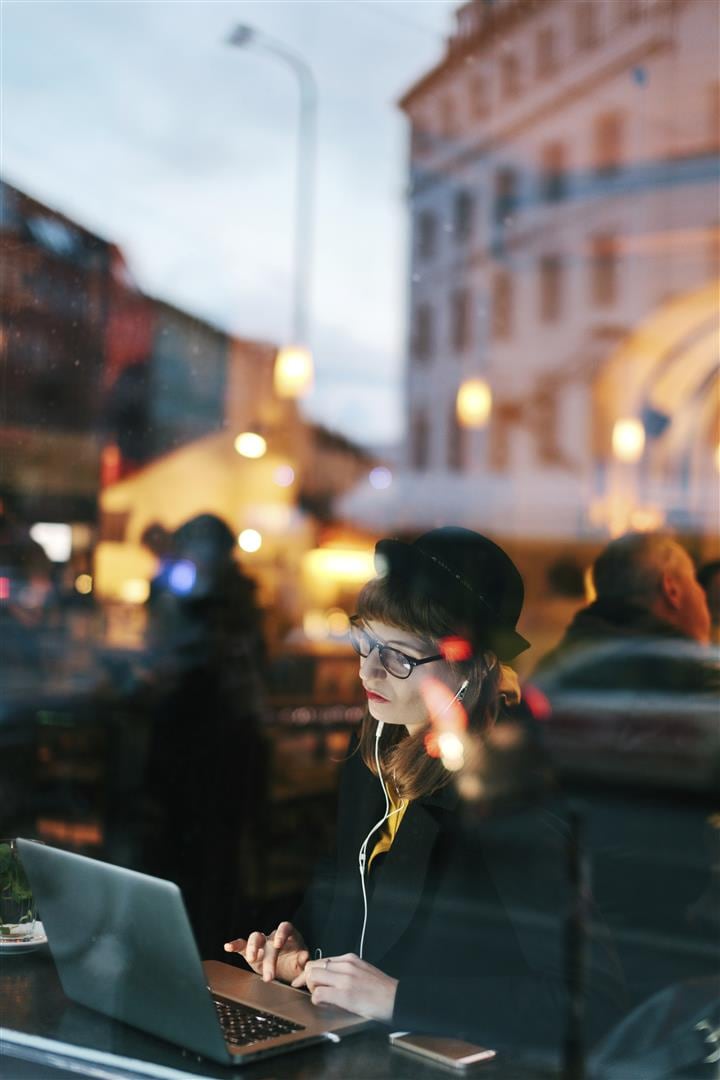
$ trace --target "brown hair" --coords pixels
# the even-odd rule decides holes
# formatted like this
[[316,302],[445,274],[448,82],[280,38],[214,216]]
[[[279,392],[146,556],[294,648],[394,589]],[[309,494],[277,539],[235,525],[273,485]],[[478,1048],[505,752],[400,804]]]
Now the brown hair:
[[[436,601],[394,583],[389,579],[374,578],[365,585],[358,598],[357,613],[362,620],[375,620],[415,633],[436,645],[441,638],[457,634],[459,630],[456,620]],[[398,794],[408,800],[428,795],[446,785],[453,777],[439,759],[429,756],[425,750],[425,731],[411,735],[400,725],[387,725],[384,732],[381,758],[384,772],[393,782]],[[469,728],[477,734],[485,731],[495,722],[499,701],[500,666],[493,653],[485,652],[466,661],[452,663],[451,667],[480,692],[469,714]],[[359,746],[362,759],[372,772],[377,773],[375,761],[375,737],[377,722],[367,710],[360,729]]]

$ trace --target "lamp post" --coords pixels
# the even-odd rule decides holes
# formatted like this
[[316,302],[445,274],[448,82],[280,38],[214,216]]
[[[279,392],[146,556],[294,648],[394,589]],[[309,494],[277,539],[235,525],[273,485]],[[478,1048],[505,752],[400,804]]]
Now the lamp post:
[[250,26],[240,24],[233,29],[227,40],[230,45],[241,48],[251,45],[279,58],[289,66],[297,78],[299,93],[293,270],[292,341],[278,352],[275,368],[275,383],[278,394],[283,397],[297,397],[308,390],[312,381],[312,358],[308,343],[308,318],[312,257],[314,210],[314,181],[316,150],[316,125],[317,97],[315,80],[311,69],[303,59],[270,37]]

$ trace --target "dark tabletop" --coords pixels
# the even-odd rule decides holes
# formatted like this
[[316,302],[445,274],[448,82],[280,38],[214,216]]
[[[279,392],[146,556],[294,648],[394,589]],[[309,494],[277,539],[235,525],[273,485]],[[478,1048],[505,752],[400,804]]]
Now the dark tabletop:
[[[0,1022],[5,1029],[148,1062],[148,1072],[132,1073],[133,1077],[153,1075],[152,1065],[178,1070],[190,1076],[227,1080],[274,1080],[281,1077],[296,1080],[437,1080],[454,1075],[482,1076],[488,1080],[546,1080],[550,1074],[525,1067],[501,1055],[492,1062],[483,1063],[466,1074],[443,1068],[390,1048],[384,1028],[347,1037],[340,1045],[317,1045],[240,1068],[216,1064],[71,1002],[64,994],[47,945],[33,953],[0,958]],[[99,1069],[89,1061],[86,1066],[54,1054],[32,1051],[32,1060],[20,1058],[11,1042],[5,1041],[0,1045],[1,1069],[4,1080],[68,1080],[79,1077],[120,1077],[132,1075],[105,1062]]]

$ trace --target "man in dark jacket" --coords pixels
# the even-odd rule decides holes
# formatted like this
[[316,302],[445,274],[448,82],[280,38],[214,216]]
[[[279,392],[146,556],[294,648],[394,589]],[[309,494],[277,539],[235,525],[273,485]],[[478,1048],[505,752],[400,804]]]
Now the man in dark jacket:
[[[702,666],[694,661],[686,668],[656,662],[649,671],[644,664],[633,673],[631,665],[623,662],[628,646],[643,640],[694,642],[706,646],[710,638],[710,618],[705,594],[696,578],[693,563],[685,549],[670,536],[659,533],[637,533],[624,536],[610,543],[596,560],[592,573],[597,599],[576,615],[559,644],[540,660],[533,681],[544,682],[564,667],[569,670],[567,660],[606,645],[617,644],[613,677],[604,663],[600,685],[609,688],[628,687],[658,689],[684,674],[689,678],[687,689],[697,689]],[[579,673],[579,664],[572,671]]]

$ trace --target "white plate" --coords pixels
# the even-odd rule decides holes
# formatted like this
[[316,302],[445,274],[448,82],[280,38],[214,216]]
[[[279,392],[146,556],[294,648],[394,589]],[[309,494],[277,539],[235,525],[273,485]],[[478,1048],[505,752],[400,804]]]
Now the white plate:
[[0,935],[0,951],[5,955],[25,953],[32,951],[47,943],[47,939],[42,922],[36,921],[32,937],[30,939],[22,940],[14,939]]

